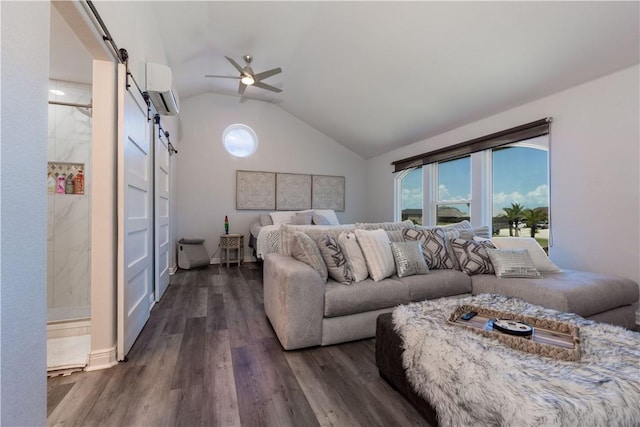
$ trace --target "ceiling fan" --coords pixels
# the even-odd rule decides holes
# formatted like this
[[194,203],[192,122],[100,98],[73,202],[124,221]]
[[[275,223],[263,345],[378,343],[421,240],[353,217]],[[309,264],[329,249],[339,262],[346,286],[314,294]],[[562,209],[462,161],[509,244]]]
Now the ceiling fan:
[[251,55],[246,55],[242,57],[246,63],[245,67],[241,67],[235,60],[227,56],[224,57],[240,72],[240,76],[205,75],[205,77],[218,78],[227,78],[240,80],[239,85],[238,94],[243,95],[247,86],[253,86],[278,93],[283,91],[280,89],[262,82],[262,80],[282,72],[280,67],[259,73],[254,73],[250,65],[253,59]]

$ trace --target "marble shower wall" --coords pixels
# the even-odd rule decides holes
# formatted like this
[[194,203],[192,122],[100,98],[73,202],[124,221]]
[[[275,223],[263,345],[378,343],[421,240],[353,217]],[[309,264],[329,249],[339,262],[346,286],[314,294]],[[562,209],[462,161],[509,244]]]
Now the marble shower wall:
[[[69,194],[48,194],[47,291],[48,321],[52,321],[90,317],[90,249],[91,240],[90,231],[91,163],[91,118],[84,114],[91,110],[82,110],[74,107],[49,104],[48,162],[84,163],[85,189],[83,195]],[[86,84],[49,80],[49,100],[86,104],[91,104],[91,86]]]

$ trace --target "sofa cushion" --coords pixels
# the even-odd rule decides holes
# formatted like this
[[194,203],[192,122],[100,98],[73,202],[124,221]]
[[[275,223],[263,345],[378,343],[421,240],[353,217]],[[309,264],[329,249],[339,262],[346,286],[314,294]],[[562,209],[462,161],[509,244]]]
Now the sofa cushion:
[[381,281],[375,281],[368,279],[357,283],[353,283],[349,286],[345,286],[332,280],[328,281],[325,286],[325,296],[324,317],[333,317],[392,307],[409,302],[409,291],[407,285],[394,278],[388,278]]
[[491,240],[497,249],[511,249],[526,248],[537,270],[543,273],[548,272],[562,272],[562,270],[553,263],[540,245],[534,238],[528,237],[494,237]]
[[382,229],[386,231],[402,230],[406,228],[414,228],[414,223],[410,220],[406,220],[399,222],[391,222],[369,223],[356,223],[355,225],[357,229],[371,230]]
[[345,254],[349,268],[353,274],[353,281],[358,282],[365,280],[369,275],[365,259],[359,244],[358,244],[356,236],[354,233],[342,232],[338,237],[338,243]]
[[404,241],[416,240],[420,242],[422,246],[425,259],[430,269],[449,269],[454,268],[454,263],[447,249],[445,232],[442,228],[424,229],[418,229],[408,228],[403,230]]
[[535,267],[528,253],[527,249],[517,249],[503,250],[486,248],[486,250],[491,260],[495,273],[498,278],[531,278],[535,279],[542,278],[542,276]]
[[291,255],[291,243],[293,238],[293,234],[297,231],[303,232],[313,239],[315,243],[323,234],[328,234],[335,238],[337,238],[341,232],[346,231],[354,232],[355,227],[351,225],[326,226],[318,225],[300,225],[282,224],[279,229],[279,253],[285,255]]
[[534,280],[519,278],[510,278],[498,279],[493,275],[479,275],[471,276],[473,294],[491,293],[520,298],[530,303],[568,312],[576,313],[584,317],[637,302],[640,294],[637,284],[629,279],[608,275],[579,271],[565,270],[560,273],[545,273],[543,278]]
[[426,275],[419,275],[400,278],[393,277],[391,278],[401,282],[407,286],[409,291],[409,297],[412,302],[463,294],[471,293],[472,287],[471,277],[461,271],[450,269],[432,270]]
[[468,240],[472,240],[476,237],[486,239],[490,239],[491,235],[489,228],[489,226],[482,226],[480,227],[475,227],[469,230],[458,230],[460,239]]
[[406,276],[428,274],[429,270],[423,255],[420,243],[416,241],[412,241],[408,242],[391,242],[390,244],[395,262],[397,275],[401,278]]
[[335,239],[329,235],[324,234],[318,241],[318,247],[327,267],[328,273],[331,278],[340,283],[348,285],[354,280],[353,275],[348,265],[346,257],[344,252]]
[[370,276],[375,281],[380,281],[390,276],[395,273],[395,263],[388,236],[385,231],[381,229],[375,230],[363,230],[357,229],[355,233],[359,244],[362,249]]
[[453,249],[461,270],[469,275],[480,274],[490,274],[494,273],[494,269],[486,249],[489,248],[495,248],[493,244],[488,240],[483,241],[479,241],[459,239],[451,239],[450,243]]
[[323,282],[327,280],[328,276],[327,267],[323,259],[317,244],[308,236],[301,232],[295,232],[291,250],[291,251],[294,258],[309,265],[319,274]]

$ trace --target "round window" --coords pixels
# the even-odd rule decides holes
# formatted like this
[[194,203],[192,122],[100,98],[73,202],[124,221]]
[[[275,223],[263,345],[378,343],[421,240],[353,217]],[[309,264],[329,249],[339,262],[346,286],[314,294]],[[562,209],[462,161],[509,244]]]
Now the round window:
[[236,157],[248,157],[254,154],[258,146],[258,140],[256,134],[249,126],[242,124],[232,124],[225,129],[223,133],[223,143],[226,150],[232,155]]

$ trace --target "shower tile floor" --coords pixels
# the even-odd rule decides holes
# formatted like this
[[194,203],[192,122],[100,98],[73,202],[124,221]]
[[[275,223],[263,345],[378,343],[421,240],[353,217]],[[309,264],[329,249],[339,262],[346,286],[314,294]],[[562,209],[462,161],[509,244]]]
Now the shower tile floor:
[[49,374],[59,371],[69,371],[80,370],[86,366],[88,357],[90,351],[91,335],[85,335],[48,339],[47,342],[47,370]]

